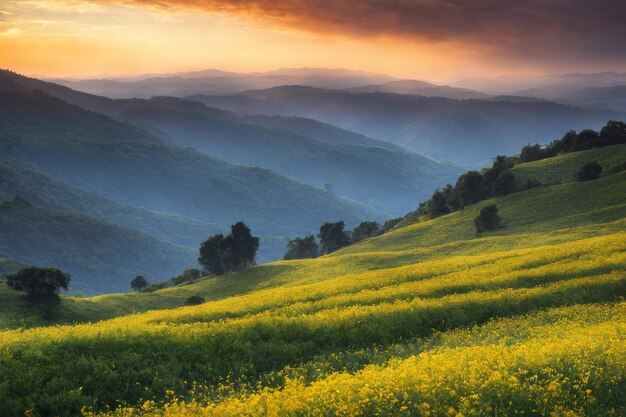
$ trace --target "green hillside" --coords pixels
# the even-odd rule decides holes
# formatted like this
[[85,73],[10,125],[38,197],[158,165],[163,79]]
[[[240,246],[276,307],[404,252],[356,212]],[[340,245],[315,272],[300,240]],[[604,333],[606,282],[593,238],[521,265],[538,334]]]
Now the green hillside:
[[16,195],[23,197],[41,207],[86,214],[116,224],[133,228],[165,241],[195,248],[208,236],[223,231],[221,226],[205,223],[169,213],[157,212],[118,203],[112,200],[104,198],[95,193],[84,190],[46,174],[15,163],[0,160],[0,196],[11,198]]
[[562,155],[556,158],[549,158],[518,165],[510,170],[515,176],[516,182],[519,187],[524,187],[528,180],[536,180],[543,184],[547,185],[575,181],[575,175],[579,168],[586,163],[596,161],[603,167],[603,176],[610,175],[612,170],[626,170],[626,145],[613,145],[579,152],[575,152]]
[[[81,93],[61,86],[0,71],[0,92],[7,82],[19,85],[22,91],[42,91],[73,104],[144,128],[167,142],[178,146],[191,147],[211,156],[236,164],[265,168],[318,187],[329,183],[336,195],[363,203],[391,216],[397,216],[411,210],[416,202],[426,197],[429,191],[455,178],[462,170],[454,164],[439,162],[405,150],[396,146],[310,119],[281,117],[247,116],[208,107],[199,102],[168,97],[155,97],[149,100],[135,99],[117,100]],[[16,99],[7,97],[8,103]],[[22,104],[21,113],[26,110]],[[116,139],[112,134],[108,139]]]
[[[0,286],[0,325],[8,329],[57,322],[98,322],[58,327],[42,327],[0,332],[0,373],[9,384],[0,384],[0,396],[12,399],[0,406],[1,411],[12,415],[29,408],[33,415],[72,415],[85,406],[97,414],[124,403],[112,416],[181,416],[268,415],[274,409],[301,415],[397,415],[408,409],[417,415],[427,409],[437,416],[449,415],[450,408],[464,415],[491,415],[486,411],[497,406],[504,416],[534,409],[541,415],[574,411],[582,416],[621,415],[626,405],[626,366],[622,354],[626,346],[626,306],[621,300],[626,294],[626,171],[585,182],[571,182],[541,187],[482,202],[439,218],[413,223],[318,259],[282,261],[149,293],[114,294],[88,298],[62,297],[62,303],[44,321],[41,311],[7,288]],[[495,203],[500,210],[505,227],[477,236],[472,221],[482,206]],[[207,302],[198,306],[182,307],[190,295],[204,296]],[[560,166],[559,155],[550,164]],[[431,380],[433,385],[414,383]]]
[[412,209],[416,202],[427,197],[429,191],[454,179],[462,170],[452,163],[444,163],[400,149],[391,150],[383,147],[341,142],[337,140],[325,140],[295,133],[287,128],[307,131],[285,122],[285,128],[267,123],[263,126],[252,124],[257,118],[252,119],[229,114],[215,114],[213,109],[199,108],[183,101],[169,100],[169,107],[165,107],[161,100],[155,103],[156,99],[134,104],[132,110],[120,113],[118,117],[160,134],[164,140],[181,146],[189,146],[202,152],[232,163],[266,168],[313,185],[331,184],[334,194],[357,201],[385,212],[392,216],[403,214]]
[[[14,382],[0,386],[0,395],[13,399],[2,406],[8,414],[31,407],[33,415],[55,414],[70,415],[85,405],[99,412],[121,400],[132,408],[119,410],[119,416],[163,414],[169,416],[265,415],[290,403],[291,412],[306,415],[345,415],[397,415],[399,410],[422,409],[426,402],[435,415],[444,415],[451,407],[464,415],[474,410],[497,406],[505,416],[539,407],[547,415],[565,404],[583,415],[619,415],[624,408],[626,368],[619,354],[626,345],[626,306],[618,300],[626,294],[626,171],[584,183],[573,182],[538,188],[483,202],[440,218],[402,227],[387,234],[318,259],[279,262],[152,293],[101,296],[91,299],[63,298],[63,320],[91,320],[122,315],[116,319],[89,324],[2,333],[2,374]],[[482,205],[497,203],[506,227],[477,236],[472,221]],[[187,296],[198,294],[212,300],[203,305],[129,315],[125,313],[183,305]],[[515,385],[480,384],[494,371]],[[475,379],[462,379],[464,368],[476,373]],[[439,381],[431,387],[413,383],[417,380]],[[5,289],[2,295],[15,304],[17,297]],[[366,383],[380,391],[382,396],[367,390]],[[590,349],[603,354],[584,355]]]
[[196,250],[159,241],[150,236],[132,229],[114,225],[88,216],[37,207],[25,200],[15,199],[0,201],[0,253],[16,261],[29,265],[53,265],[72,272],[73,276],[71,287],[72,292],[96,294],[106,292],[127,290],[129,281],[137,275],[144,274],[154,280],[163,280],[175,275],[186,267],[196,265]]

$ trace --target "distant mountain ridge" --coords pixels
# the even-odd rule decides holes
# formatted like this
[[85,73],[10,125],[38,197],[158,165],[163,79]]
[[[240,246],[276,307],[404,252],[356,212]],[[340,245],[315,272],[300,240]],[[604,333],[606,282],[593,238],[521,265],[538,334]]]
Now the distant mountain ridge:
[[[236,95],[238,111],[247,114],[275,114],[311,118],[359,133],[389,141],[412,151],[438,159],[470,164],[483,162],[495,154],[505,154],[517,151],[522,145],[532,142],[555,139],[570,129],[598,128],[611,119],[624,119],[626,114],[617,111],[582,108],[533,99],[512,99],[458,100],[435,97],[374,92],[370,93],[357,93],[300,86],[285,86],[261,90],[252,90]],[[232,100],[226,99],[222,105],[218,96],[210,103],[216,107],[231,108]]]
[[395,80],[395,78],[387,75],[342,69],[308,68],[287,68],[258,73],[232,73],[215,70],[207,70],[173,74],[154,75],[139,79],[133,77],[128,79],[122,78],[113,79],[73,80],[54,79],[50,81],[84,92],[116,98],[149,98],[156,95],[176,96],[180,97],[196,94],[230,94],[252,89],[272,87],[282,85],[301,84],[324,88],[348,88],[368,84],[377,84]]
[[[406,151],[398,146],[374,139],[310,119],[242,115],[206,106],[200,102],[170,97],[156,97],[149,99],[113,99],[85,94],[49,83],[32,81],[26,84],[32,88],[37,88],[81,106],[142,127],[168,143],[190,147],[232,163],[266,168],[319,187],[327,183],[337,195],[352,199],[394,216],[402,214],[414,208],[415,202],[427,196],[429,191],[454,179],[461,169],[451,163],[442,163]],[[194,96],[199,100],[210,99],[210,96]]]

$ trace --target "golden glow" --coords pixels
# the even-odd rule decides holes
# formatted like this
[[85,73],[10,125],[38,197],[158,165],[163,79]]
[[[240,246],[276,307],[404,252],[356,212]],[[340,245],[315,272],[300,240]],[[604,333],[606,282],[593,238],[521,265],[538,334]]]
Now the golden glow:
[[500,59],[483,45],[446,39],[430,39],[389,35],[345,34],[311,30],[310,25],[303,31],[282,22],[239,13],[200,10],[196,7],[160,8],[143,4],[150,1],[6,0],[0,3],[0,67],[31,75],[69,77],[91,77],[186,71],[213,68],[241,72],[262,71],[285,67],[339,67],[386,73],[400,77],[442,81],[471,77],[488,77],[508,73],[529,73],[553,70],[549,65],[538,66],[522,60]]

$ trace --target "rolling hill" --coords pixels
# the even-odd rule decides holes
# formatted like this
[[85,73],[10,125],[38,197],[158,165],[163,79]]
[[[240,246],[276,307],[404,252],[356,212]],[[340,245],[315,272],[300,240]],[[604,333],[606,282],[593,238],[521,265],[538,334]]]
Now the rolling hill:
[[[529,142],[540,140],[550,141],[569,129],[597,128],[609,120],[623,118],[624,114],[616,111],[579,108],[546,101],[528,100],[455,100],[443,98],[384,93],[351,93],[343,91],[317,89],[303,86],[284,86],[269,89],[244,92],[237,95],[236,107],[242,113],[271,115],[276,114],[311,118],[366,135],[391,142],[412,151],[438,159],[470,164],[483,162],[496,154],[510,154]],[[227,97],[221,105],[217,96],[210,104],[215,107],[233,109],[232,100]]]
[[169,213],[157,212],[124,204],[102,197],[96,193],[84,190],[56,178],[18,164],[0,159],[0,196],[7,198],[12,198],[17,195],[30,201],[35,205],[39,207],[85,214],[111,223],[136,229],[164,241],[195,248],[205,237],[225,230],[218,225],[205,223]]
[[0,210],[0,253],[15,261],[28,265],[54,265],[72,273],[71,291],[75,293],[90,294],[127,290],[131,279],[140,274],[146,275],[153,281],[159,281],[176,275],[183,269],[196,264],[196,251],[157,240],[150,236],[129,228],[113,225],[88,216],[37,207],[25,199],[2,200]]
[[446,85],[437,85],[421,81],[413,80],[394,80],[383,84],[375,85],[369,85],[346,89],[346,91],[353,92],[359,92],[363,93],[376,92],[418,95],[432,97],[441,97],[455,99],[481,99],[488,98],[488,95],[472,90]]
[[[198,109],[181,109],[183,103],[174,103],[168,107],[151,107],[150,100],[142,107],[120,114],[120,118],[146,128],[156,127],[155,134],[161,133],[164,140],[182,146],[188,146],[232,163],[262,167],[313,185],[332,184],[333,193],[367,205],[393,216],[402,214],[415,207],[415,202],[424,198],[430,190],[454,179],[461,169],[453,164],[442,163],[407,151],[328,140],[317,139],[282,128],[269,126],[271,120],[260,120],[266,124],[262,126],[245,123],[250,119],[231,115],[227,117],[215,117],[210,110]],[[292,124],[297,124],[305,129],[312,124],[295,119]],[[286,124],[288,118],[281,118],[276,124]],[[259,115],[252,120],[262,119]]]
[[[2,99],[0,132],[7,138],[1,144],[3,157],[37,169],[71,184],[124,204],[142,207],[155,211],[170,212],[206,222],[225,226],[243,218],[262,233],[299,233],[317,228],[320,223],[329,218],[343,218],[351,224],[365,218],[381,218],[380,213],[359,204],[339,198],[332,194],[266,170],[233,165],[189,149],[154,142],[121,140],[109,136],[88,141],[79,135],[67,135],[61,127],[57,130],[27,123],[13,114],[14,103],[44,103],[58,111],[91,113],[57,99],[36,92],[27,94],[17,93],[2,93]],[[99,129],[100,123],[81,127],[86,131]],[[125,124],[108,119],[110,123],[123,129]],[[38,107],[30,107],[32,119],[39,116],[33,112]]]
[[60,86],[5,73],[7,79],[27,90],[39,89],[77,105],[144,128],[168,143],[196,149],[206,154],[232,163],[265,168],[318,187],[330,183],[335,194],[370,206],[391,216],[397,216],[413,208],[416,202],[425,197],[429,190],[442,185],[456,177],[461,169],[453,164],[439,162],[404,150],[400,147],[309,119],[280,117],[246,116],[208,107],[198,102],[167,97],[156,97],[149,100],[116,100],[79,93]]
[[[587,415],[620,415],[626,406],[624,348],[626,276],[626,172],[619,172],[588,182],[568,182],[531,189],[472,205],[451,214],[405,226],[321,258],[278,262],[151,293],[100,296],[89,300],[63,296],[57,319],[101,322],[1,332],[1,372],[0,394],[9,400],[0,406],[3,413],[16,414],[28,408],[33,416],[82,412],[114,416],[188,416],[266,415],[276,409],[303,415],[398,415],[404,413],[442,415],[480,415],[496,408],[501,415],[567,413]],[[481,207],[497,204],[506,227],[477,235],[472,222]],[[20,309],[17,294],[4,288],[0,297],[15,309]],[[561,168],[563,155],[541,161],[545,170]],[[208,301],[200,305],[181,307],[189,295],[203,295]],[[568,154],[582,162],[596,149]],[[19,321],[5,314],[2,324],[14,327]],[[166,310],[125,315],[158,307]],[[604,163],[610,155],[593,155]],[[108,411],[120,401],[125,402],[115,411]]]
[[231,94],[253,89],[273,87],[283,85],[301,84],[324,88],[344,88],[355,87],[366,84],[376,84],[395,80],[388,75],[341,69],[309,68],[286,68],[262,73],[250,73],[246,74],[228,73],[212,70],[199,71],[190,73],[164,74],[128,79],[81,80],[77,81],[54,79],[54,83],[61,84],[83,92],[115,98],[148,98],[161,95],[182,97],[193,94]]

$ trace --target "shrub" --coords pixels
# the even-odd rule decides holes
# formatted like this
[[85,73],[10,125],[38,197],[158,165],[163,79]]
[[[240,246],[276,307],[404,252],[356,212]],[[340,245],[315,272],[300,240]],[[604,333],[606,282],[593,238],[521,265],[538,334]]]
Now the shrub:
[[501,222],[501,217],[499,216],[498,209],[495,205],[489,205],[482,208],[479,214],[475,219],[474,222],[478,233],[485,231],[491,230],[502,227]]
[[188,297],[185,302],[186,305],[198,305],[203,303],[206,301],[205,298],[199,295],[193,295],[189,297]]
[[597,161],[593,161],[585,164],[579,169],[575,175],[577,181],[581,182],[598,179],[603,169],[601,165]]

